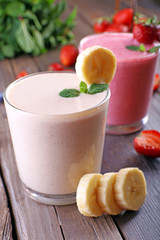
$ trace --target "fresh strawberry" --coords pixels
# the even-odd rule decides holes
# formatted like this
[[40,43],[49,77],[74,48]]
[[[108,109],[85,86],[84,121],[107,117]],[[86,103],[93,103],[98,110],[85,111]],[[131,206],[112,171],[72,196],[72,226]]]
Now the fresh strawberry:
[[29,74],[25,71],[22,71],[20,72],[16,75],[16,79],[18,79],[27,75]]
[[113,23],[109,24],[106,28],[106,31],[109,32],[129,32],[129,27],[125,25],[122,24]]
[[75,46],[71,45],[66,45],[62,47],[60,53],[60,59],[61,63],[65,66],[71,66],[75,64],[77,56],[78,56],[78,50]]
[[134,139],[133,143],[135,150],[139,153],[149,157],[160,157],[160,132],[159,132],[155,130],[145,130],[141,132],[140,135],[135,138]]
[[146,16],[136,16],[134,19],[133,32],[133,36],[138,42],[148,44],[152,44],[156,39],[157,41],[158,35],[158,27],[159,21],[156,16],[151,17],[147,18]]
[[113,17],[113,23],[127,25],[129,28],[132,24],[133,18],[133,9],[131,8],[126,8],[124,9],[123,9],[117,12]]
[[160,75],[157,73],[156,72],[154,80],[153,91],[156,91],[160,86]]
[[138,24],[134,24],[133,29],[133,36],[138,42],[146,44],[152,44],[156,37],[156,27],[151,25],[149,26],[150,25]]
[[94,32],[97,33],[101,33],[105,31],[107,26],[109,25],[109,22],[104,19],[101,19],[97,20],[94,24]]
[[49,71],[60,71],[64,70],[64,67],[59,63],[53,63],[49,65],[48,68]]

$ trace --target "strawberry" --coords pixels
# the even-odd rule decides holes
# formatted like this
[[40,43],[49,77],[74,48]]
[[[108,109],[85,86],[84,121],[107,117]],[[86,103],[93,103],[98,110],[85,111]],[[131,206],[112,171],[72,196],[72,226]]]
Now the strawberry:
[[18,79],[27,75],[29,74],[25,71],[22,71],[20,72],[16,75],[16,79]]
[[109,24],[106,28],[106,31],[109,32],[129,32],[129,27],[125,25],[122,24],[113,23]]
[[131,27],[133,19],[133,9],[131,8],[124,8],[126,9],[121,9],[121,10],[114,14],[113,19],[113,23],[127,25],[129,27]]
[[105,31],[107,26],[109,25],[109,21],[108,23],[105,19],[101,19],[97,20],[94,24],[94,32],[97,33],[101,33]]
[[135,149],[138,153],[145,155],[143,156],[154,157],[160,157],[160,132],[159,132],[155,130],[145,130],[141,132],[140,135],[135,138],[134,137],[133,145]]
[[156,72],[154,80],[153,91],[155,91],[159,88],[160,84],[160,75],[157,73]]
[[49,65],[48,68],[49,71],[60,71],[64,70],[64,67],[59,63],[53,63]]
[[138,24],[134,24],[133,29],[133,36],[138,42],[146,44],[152,44],[153,42],[156,38],[156,27],[153,25],[146,25],[143,23],[136,23]]
[[62,47],[60,53],[60,59],[61,63],[65,66],[71,66],[75,64],[77,56],[78,56],[78,50],[75,46],[71,45],[66,45]]

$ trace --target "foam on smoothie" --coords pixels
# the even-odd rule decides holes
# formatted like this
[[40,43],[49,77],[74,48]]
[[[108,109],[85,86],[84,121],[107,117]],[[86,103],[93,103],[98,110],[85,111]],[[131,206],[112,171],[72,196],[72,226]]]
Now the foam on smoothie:
[[8,99],[11,104],[17,108],[27,112],[41,114],[55,115],[60,114],[65,114],[74,113],[86,110],[95,106],[102,102],[106,95],[106,91],[101,93],[98,93],[93,96],[88,94],[82,94],[78,97],[70,98],[64,98],[59,96],[59,92],[66,88],[73,88],[79,90],[79,84],[80,82],[76,74],[70,73],[44,73],[46,74],[33,75],[22,80],[12,86],[8,92]]
[[[98,44],[99,45],[103,47],[107,47],[111,50],[113,51],[113,52],[116,56],[118,61],[126,61],[127,58],[128,62],[130,60],[134,61],[132,60],[138,61],[139,58],[150,57],[156,54],[153,53],[153,54],[146,53],[148,52],[132,51],[127,49],[126,46],[131,45],[135,45],[139,46],[141,44],[139,43],[138,43],[136,39],[133,38],[133,34],[127,33],[120,34],[118,33],[102,33],[104,34],[91,35],[87,37],[84,38],[80,43],[80,51],[82,51],[87,48]],[[151,48],[154,46],[152,45],[145,45],[146,49],[146,50]],[[114,37],[114,42],[113,40]]]

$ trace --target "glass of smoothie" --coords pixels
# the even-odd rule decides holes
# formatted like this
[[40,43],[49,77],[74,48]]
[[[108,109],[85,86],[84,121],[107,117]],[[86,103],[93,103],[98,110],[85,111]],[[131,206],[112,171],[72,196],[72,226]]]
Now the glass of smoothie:
[[[158,53],[152,53],[128,50],[125,46],[132,45],[141,45],[133,38],[133,34],[129,33],[105,33],[101,34],[95,34],[87,36],[80,41],[79,48],[80,53],[85,49],[92,46],[97,45],[108,48],[113,51],[117,59],[117,69],[113,79],[110,84],[111,96],[110,102],[108,110],[106,132],[110,134],[126,134],[136,132],[144,127],[148,120],[148,114],[149,106],[151,98],[153,91],[153,86],[155,70],[158,57]],[[145,45],[146,49],[153,47],[153,45]]]
[[41,72],[24,77],[10,84],[7,88],[4,95],[4,100],[10,129],[16,160],[18,170],[21,181],[24,188],[30,197],[41,203],[49,204],[62,205],[71,204],[75,202],[75,194],[78,183],[83,174],[94,172],[100,172],[102,159],[105,131],[107,109],[111,92],[108,88],[106,91],[92,95],[82,93],[80,96],[71,98],[64,98],[59,95],[59,92],[66,88],[70,88],[79,89],[79,81],[76,73],[63,72],[59,73],[53,72]]

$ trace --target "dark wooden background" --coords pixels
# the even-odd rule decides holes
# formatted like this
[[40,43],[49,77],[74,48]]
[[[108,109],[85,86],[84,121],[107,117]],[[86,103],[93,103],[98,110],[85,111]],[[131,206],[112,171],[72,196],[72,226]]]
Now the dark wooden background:
[[[121,168],[126,167],[139,167],[144,173],[147,181],[148,193],[145,203],[140,210],[136,212],[128,211],[118,216],[114,217],[105,215],[97,218],[90,218],[82,216],[78,211],[76,205],[64,206],[46,206],[35,202],[28,198],[24,193],[18,177],[17,170],[7,122],[6,115],[3,104],[0,104],[0,239],[41,240],[59,240],[63,239],[70,240],[100,240],[109,239],[118,240],[122,239],[133,240],[160,240],[160,172],[160,158],[155,159],[147,158],[136,153],[133,147],[133,139],[139,133],[123,136],[118,136],[106,135],[104,153],[103,157],[102,172],[117,171]],[[74,6],[78,6],[77,24],[74,30],[75,36],[75,43],[77,46],[81,38],[89,34],[93,33],[93,21],[94,19],[114,12],[114,2],[105,0],[88,0],[84,1],[76,0],[67,0],[68,6],[67,12],[70,12]],[[4,60],[0,62],[0,91],[4,91],[7,85],[14,80],[17,73],[22,70],[26,70],[29,73],[46,70],[51,63],[59,61],[59,48],[48,52],[47,54],[34,58],[24,55],[12,60]],[[160,90],[153,94],[149,113],[151,118],[144,129],[155,129],[160,131]],[[153,13],[160,15],[160,1],[138,0],[138,10],[149,15]],[[127,6],[129,1],[123,1],[123,6]]]

